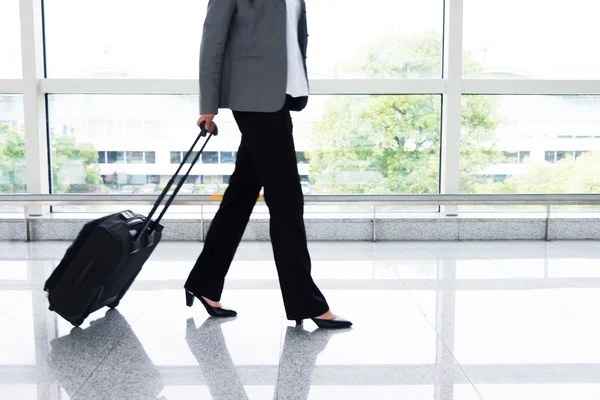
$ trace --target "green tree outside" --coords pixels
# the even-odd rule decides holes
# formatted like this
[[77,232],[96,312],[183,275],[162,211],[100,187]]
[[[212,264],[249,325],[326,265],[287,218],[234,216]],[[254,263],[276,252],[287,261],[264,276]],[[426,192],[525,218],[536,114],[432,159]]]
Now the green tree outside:
[[[310,161],[310,173],[314,192],[322,194],[439,193],[441,104],[439,95],[374,95],[369,96],[333,96],[326,102],[322,121],[314,125],[311,138],[312,150],[308,154]],[[498,113],[498,100],[492,96],[463,96],[460,159],[460,192],[465,193],[557,193],[598,192],[600,185],[600,154],[584,154],[576,161],[571,157],[554,164],[526,162],[526,173],[508,178],[503,182],[496,182],[480,173],[484,168],[509,161],[494,144],[497,128],[503,122]],[[370,78],[424,78],[440,75],[442,44],[438,32],[427,32],[417,37],[389,36],[366,48],[351,70],[359,68]],[[473,75],[483,72],[482,67],[469,51],[463,53],[463,69]]]
[[478,192],[506,193],[600,193],[600,156],[600,152],[590,152],[580,156],[576,161],[571,155],[555,164],[543,162],[536,163],[527,161],[527,173],[507,178],[504,182],[477,187]]
[[16,132],[11,130],[8,124],[0,124],[0,193],[22,193],[26,192],[25,146],[24,131]]
[[[333,97],[327,101],[324,112],[324,119],[314,126],[311,141],[313,149],[309,154],[311,166],[311,178],[315,183],[314,188],[316,193],[439,193],[441,98],[436,95],[374,95],[370,96],[345,96]],[[428,32],[415,39],[395,36],[386,37],[377,44],[369,46],[365,54],[358,62],[360,69],[368,76],[374,78],[418,78],[440,74],[442,45],[438,32]],[[492,145],[481,145],[492,140],[496,126],[499,122],[494,102],[484,97],[471,96],[463,99],[463,125],[461,153],[462,160],[469,160],[463,165],[461,181],[464,191],[484,183],[475,173],[493,161],[501,162],[503,154]],[[474,70],[481,68],[467,52],[465,56],[465,69]]]
[[52,168],[54,192],[59,193],[89,193],[99,191],[103,183],[99,168],[96,163],[98,157],[98,153],[94,146],[88,143],[77,143],[75,137],[71,136],[64,136],[56,137],[52,135],[53,152],[52,153]]
[[[99,168],[96,164],[98,154],[95,148],[89,143],[76,143],[75,137],[67,136],[56,137],[52,134],[53,153],[52,170],[55,193],[74,193],[97,192],[102,185],[102,180]],[[8,124],[1,124],[0,129],[0,193],[21,193],[26,192],[25,140],[23,131],[17,132],[11,130]],[[69,182],[69,175],[75,175],[79,178]]]

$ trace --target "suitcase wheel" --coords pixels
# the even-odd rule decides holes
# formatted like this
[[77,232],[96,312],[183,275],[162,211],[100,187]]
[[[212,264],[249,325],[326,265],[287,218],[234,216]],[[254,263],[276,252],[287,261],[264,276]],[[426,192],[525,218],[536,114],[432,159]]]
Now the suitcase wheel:
[[114,309],[119,306],[120,300],[118,300],[108,305],[109,308]]

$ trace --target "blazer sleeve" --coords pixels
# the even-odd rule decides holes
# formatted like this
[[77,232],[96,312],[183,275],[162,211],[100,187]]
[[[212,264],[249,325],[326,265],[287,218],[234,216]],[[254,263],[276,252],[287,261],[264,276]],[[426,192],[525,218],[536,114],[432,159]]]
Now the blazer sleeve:
[[200,50],[199,74],[200,98],[200,114],[217,114],[219,105],[219,101],[223,58],[225,48],[232,19],[235,9],[235,0],[209,0],[208,5],[206,18],[204,24]]

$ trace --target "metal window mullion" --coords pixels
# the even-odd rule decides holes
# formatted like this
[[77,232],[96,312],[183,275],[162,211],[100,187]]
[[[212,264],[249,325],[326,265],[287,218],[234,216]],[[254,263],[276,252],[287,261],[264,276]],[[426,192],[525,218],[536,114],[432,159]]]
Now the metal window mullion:
[[[48,146],[46,134],[46,111],[45,94],[38,90],[38,81],[44,78],[43,24],[42,19],[42,5],[41,0],[20,0],[21,44],[22,53],[23,97],[26,152],[27,186],[28,193],[49,194],[49,177]],[[43,210],[39,207],[32,207],[29,211],[33,214],[41,214]]]
[[595,95],[600,94],[600,80],[548,79],[464,79],[461,84],[462,94],[476,94],[521,95]]
[[[44,93],[62,94],[163,94],[197,95],[197,80],[193,79],[45,79],[40,82],[40,91]],[[441,79],[317,79],[311,81],[311,94],[318,95],[407,94],[441,94],[445,89],[445,82]]]
[[[446,89],[442,96],[443,103],[442,118],[440,194],[452,194],[459,193],[460,157],[461,104],[461,98],[463,30],[463,0],[446,0],[444,16],[444,58],[443,75],[446,82]],[[446,206],[442,208],[442,213],[446,215],[456,215],[458,207],[454,206]]]

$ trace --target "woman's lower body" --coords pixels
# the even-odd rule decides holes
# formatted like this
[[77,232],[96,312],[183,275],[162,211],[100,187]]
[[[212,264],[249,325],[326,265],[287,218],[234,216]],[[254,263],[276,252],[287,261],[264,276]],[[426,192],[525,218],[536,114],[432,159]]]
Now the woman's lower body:
[[311,277],[311,261],[309,253],[303,216],[304,208],[303,196],[298,170],[288,98],[283,109],[274,113],[232,112],[242,134],[242,138],[237,157],[236,166],[220,207],[209,229],[202,252],[188,278],[185,287],[188,291],[216,302],[220,301],[226,275],[240,242],[261,189],[264,188],[264,197],[270,213],[270,235],[287,317],[290,321],[318,317],[329,311],[329,305]]

